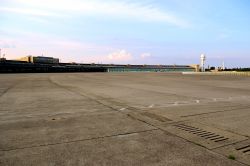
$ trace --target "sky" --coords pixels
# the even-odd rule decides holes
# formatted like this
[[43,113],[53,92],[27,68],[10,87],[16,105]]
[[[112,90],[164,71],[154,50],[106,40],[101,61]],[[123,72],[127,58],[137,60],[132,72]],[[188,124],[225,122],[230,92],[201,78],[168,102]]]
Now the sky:
[[200,64],[200,56],[203,52],[207,58],[206,65],[213,66],[221,66],[224,60],[226,67],[250,67],[250,0],[203,0],[0,0],[0,46],[7,59],[14,59],[28,55],[39,56],[50,56],[59,58],[61,62],[96,63],[133,64],[175,64],[179,65],[186,64]]

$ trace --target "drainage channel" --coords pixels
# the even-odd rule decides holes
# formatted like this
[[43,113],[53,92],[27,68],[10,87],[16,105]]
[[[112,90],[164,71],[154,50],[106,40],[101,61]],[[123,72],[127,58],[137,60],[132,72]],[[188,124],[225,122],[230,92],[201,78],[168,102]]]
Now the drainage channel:
[[[194,122],[176,122],[178,123],[168,124],[167,123],[164,127],[160,127],[164,130],[181,137],[195,143],[203,146],[209,149],[212,149],[232,144],[237,142],[242,141],[247,139],[248,138],[234,133],[215,128],[202,124]],[[249,154],[248,147],[244,150]]]
[[208,139],[215,142],[220,142],[228,140],[229,138],[222,136],[213,132],[211,132],[198,128],[190,126],[188,126],[184,124],[179,124],[177,125],[172,125],[174,126],[181,130],[183,130],[196,135],[205,139]]
[[248,146],[244,146],[240,148],[236,148],[236,150],[241,151],[243,153],[250,155],[250,145],[246,145]]
[[229,156],[234,156],[235,159],[245,164],[250,165],[250,140],[248,139],[249,140],[239,142],[234,144],[232,144],[228,146],[223,147],[215,149],[214,150],[214,151],[228,157]]

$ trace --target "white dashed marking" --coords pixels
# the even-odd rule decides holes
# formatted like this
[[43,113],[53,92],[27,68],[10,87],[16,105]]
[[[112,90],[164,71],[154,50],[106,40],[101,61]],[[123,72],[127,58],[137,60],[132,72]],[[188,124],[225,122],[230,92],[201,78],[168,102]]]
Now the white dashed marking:
[[154,106],[154,104],[152,104],[148,107],[151,108],[155,107]]

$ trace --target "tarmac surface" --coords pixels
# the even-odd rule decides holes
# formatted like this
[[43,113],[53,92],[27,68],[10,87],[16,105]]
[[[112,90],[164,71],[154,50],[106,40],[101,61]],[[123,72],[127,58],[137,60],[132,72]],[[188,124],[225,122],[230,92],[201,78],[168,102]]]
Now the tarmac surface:
[[66,73],[50,74],[0,74],[0,166],[15,165],[21,166],[32,165],[87,165],[91,166],[96,165],[163,165],[177,166],[196,165],[227,166],[250,165],[250,77],[236,76],[226,76],[220,75],[214,76],[188,75],[164,73]]

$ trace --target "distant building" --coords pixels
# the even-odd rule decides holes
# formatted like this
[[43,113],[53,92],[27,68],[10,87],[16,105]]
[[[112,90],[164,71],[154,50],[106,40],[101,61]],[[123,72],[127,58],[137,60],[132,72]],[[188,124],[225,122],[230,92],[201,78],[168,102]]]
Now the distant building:
[[25,56],[27,57],[23,57],[17,60],[28,62],[31,63],[38,63],[51,64],[55,64],[59,63],[59,59],[57,58],[50,57],[36,56],[38,57],[32,56]]
[[7,59],[5,58],[0,58],[0,61],[5,61]]
[[0,64],[0,73],[3,72],[195,72],[199,71],[199,65],[145,65],[147,64],[141,65],[137,65],[125,64],[127,65],[119,64],[93,64],[95,63],[89,64],[67,63],[60,63],[58,58],[38,56],[39,57],[31,56],[21,57],[19,60],[4,60],[1,57]]
[[106,68],[108,72],[194,72],[199,71],[199,65],[113,65],[103,64],[102,66]]
[[193,68],[194,68],[195,72],[199,72],[200,70],[200,65],[198,64],[193,64],[189,66]]

